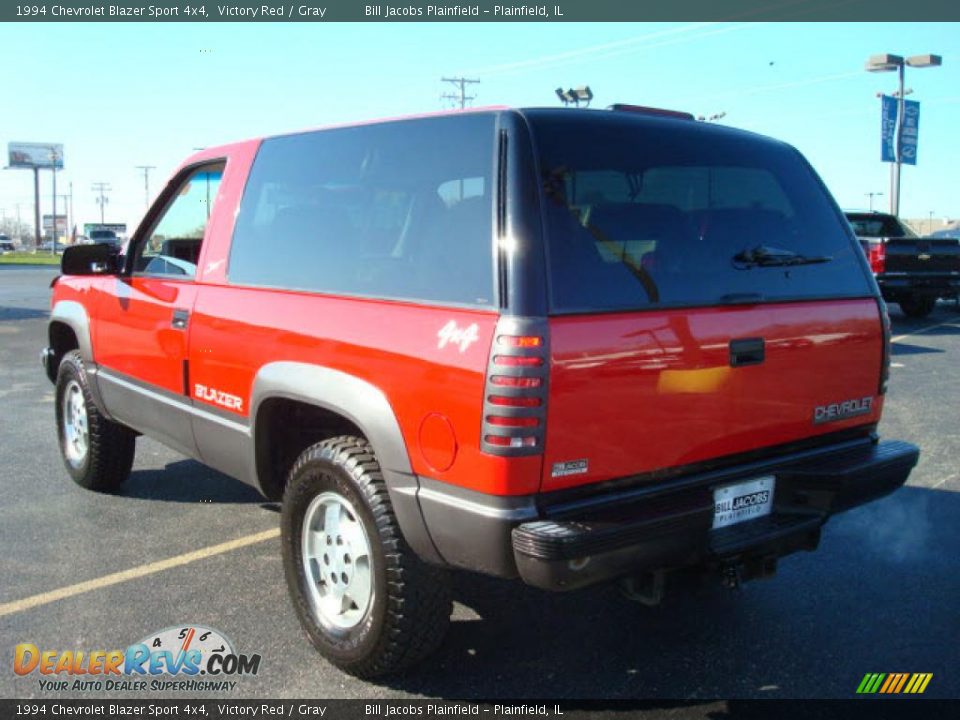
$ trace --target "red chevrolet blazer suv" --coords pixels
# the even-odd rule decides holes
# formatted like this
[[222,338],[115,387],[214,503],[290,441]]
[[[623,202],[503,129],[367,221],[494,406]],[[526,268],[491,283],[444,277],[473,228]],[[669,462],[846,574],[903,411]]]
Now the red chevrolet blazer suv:
[[56,390],[56,421],[66,470],[85,489],[117,492],[130,471],[140,433],[282,500],[282,555],[293,606],[311,643],[336,666],[363,678],[402,670],[439,646],[452,612],[447,571],[458,567],[560,591],[618,580],[638,599],[654,604],[674,575],[695,573],[732,582],[773,574],[781,556],[816,548],[828,517],[900,488],[919,458],[916,446],[877,438],[890,360],[890,332],[884,303],[857,240],[824,185],[797,150],[780,142],[669,112],[619,105],[607,110],[496,108],[320,129],[205,149],[187,160],[169,181],[122,253],[109,244],[69,248],[54,289],[44,367]]

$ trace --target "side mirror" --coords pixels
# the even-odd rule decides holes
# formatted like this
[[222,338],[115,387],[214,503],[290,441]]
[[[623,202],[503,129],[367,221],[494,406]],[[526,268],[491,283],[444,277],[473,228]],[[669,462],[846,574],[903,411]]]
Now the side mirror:
[[82,276],[97,275],[114,275],[119,273],[121,268],[119,248],[110,244],[95,244],[93,245],[80,245],[67,247],[63,253],[61,263],[61,271],[63,275],[78,275]]

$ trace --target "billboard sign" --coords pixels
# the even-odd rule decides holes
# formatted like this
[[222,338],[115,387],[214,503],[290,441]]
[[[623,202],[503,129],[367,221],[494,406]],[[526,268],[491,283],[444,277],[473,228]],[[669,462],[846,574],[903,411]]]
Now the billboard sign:
[[902,120],[902,128],[900,132],[900,156],[902,164],[916,165],[917,159],[918,134],[920,109],[917,101],[905,100],[904,105],[904,116]]
[[52,143],[35,143],[9,142],[8,147],[8,165],[12,168],[39,168],[48,169],[55,168],[59,170],[64,168],[64,153],[62,144]]
[[[62,215],[58,213],[56,217],[56,226],[58,234],[65,234],[67,230],[67,215]],[[53,227],[53,214],[44,214],[42,217],[42,227],[44,233],[50,233]]]

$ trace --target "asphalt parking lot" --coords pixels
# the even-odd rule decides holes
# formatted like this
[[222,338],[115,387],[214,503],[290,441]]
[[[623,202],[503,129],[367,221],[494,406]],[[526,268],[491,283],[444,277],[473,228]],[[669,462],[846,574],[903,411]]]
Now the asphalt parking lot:
[[[455,576],[455,616],[446,644],[430,662],[406,676],[369,684],[347,677],[320,659],[306,641],[289,606],[280,560],[277,509],[245,486],[141,437],[133,473],[120,495],[102,496],[75,487],[62,468],[54,432],[53,389],[38,366],[37,354],[44,341],[52,269],[0,267],[0,540],[0,698],[83,697],[79,692],[41,692],[36,675],[18,678],[10,668],[15,644],[26,642],[54,650],[122,649],[161,628],[196,623],[222,630],[241,652],[262,654],[259,675],[243,678],[229,697],[410,698],[649,698],[782,697],[850,698],[866,672],[931,672],[926,697],[958,698],[957,647],[960,629],[960,381],[960,315],[954,303],[943,303],[924,321],[909,321],[893,305],[894,365],[881,433],[920,444],[922,458],[907,487],[880,501],[830,521],[818,551],[787,557],[775,578],[746,585],[742,590],[706,589],[652,609],[630,603],[611,587],[555,596],[509,582],[462,574]],[[143,566],[258,533],[268,538],[145,575]],[[94,581],[87,591],[27,608],[16,603],[83,581]]]

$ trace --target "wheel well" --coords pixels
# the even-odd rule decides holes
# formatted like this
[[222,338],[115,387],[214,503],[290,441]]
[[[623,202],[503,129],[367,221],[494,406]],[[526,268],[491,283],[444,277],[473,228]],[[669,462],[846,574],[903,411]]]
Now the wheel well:
[[47,366],[47,371],[50,376],[51,382],[55,380],[57,372],[60,362],[66,353],[79,348],[79,343],[76,335],[73,329],[65,323],[57,321],[53,321],[49,327],[49,340],[53,355],[50,362]]
[[288,471],[302,451],[311,445],[331,437],[341,435],[366,436],[357,425],[342,415],[327,409],[301,401],[282,398],[270,398],[261,403],[256,415],[255,434],[256,470],[263,495],[274,501],[282,497]]

